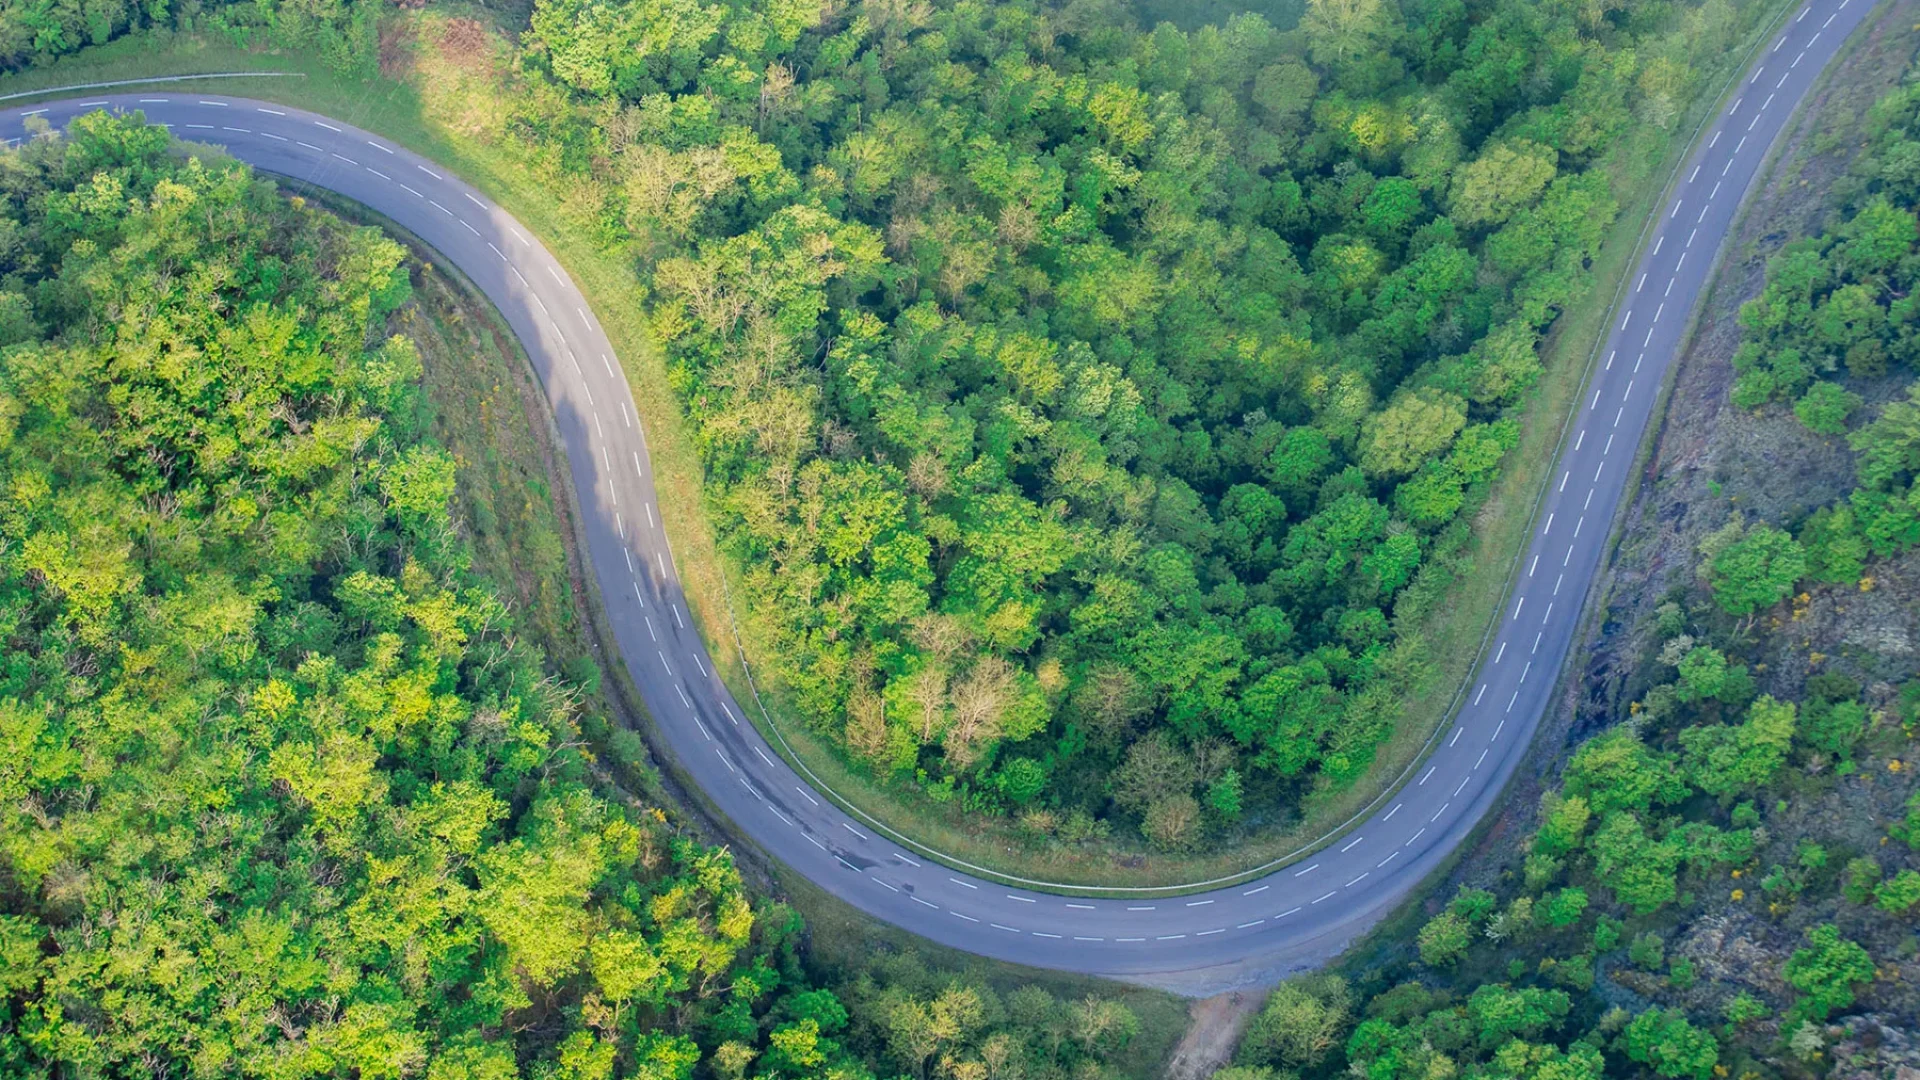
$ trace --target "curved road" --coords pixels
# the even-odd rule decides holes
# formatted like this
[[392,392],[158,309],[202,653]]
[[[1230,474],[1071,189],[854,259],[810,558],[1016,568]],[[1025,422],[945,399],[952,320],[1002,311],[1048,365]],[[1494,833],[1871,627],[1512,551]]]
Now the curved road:
[[1507,611],[1453,727],[1414,778],[1377,813],[1317,853],[1259,879],[1204,893],[1134,900],[1079,898],[1008,885],[952,869],[894,842],[818,795],[770,749],[716,676],[686,610],[656,506],[645,437],[609,343],[564,268],[504,211],[431,162],[343,122],[263,101],[180,92],[95,95],[0,112],[0,136],[20,136],[27,115],[39,115],[56,127],[91,109],[139,110],[183,139],[221,145],[240,161],[356,199],[417,234],[476,282],[520,336],[551,401],[580,500],[587,553],[630,675],[681,764],[745,835],[824,888],[864,911],[947,945],[1021,963],[1202,988],[1240,977],[1225,973],[1315,942],[1335,943],[1370,925],[1467,836],[1519,763],[1552,693],[1667,368],[1729,226],[1767,150],[1817,75],[1873,4],[1870,0],[1813,0],[1759,56],[1731,104],[1704,132],[1625,291],[1617,320],[1578,409]]

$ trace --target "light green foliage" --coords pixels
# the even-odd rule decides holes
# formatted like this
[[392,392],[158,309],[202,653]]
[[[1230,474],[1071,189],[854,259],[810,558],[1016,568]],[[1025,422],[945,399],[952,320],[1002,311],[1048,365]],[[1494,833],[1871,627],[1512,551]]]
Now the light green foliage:
[[0,386],[22,403],[0,443],[0,759],[0,856],[10,884],[0,904],[0,1061],[23,1074],[511,1078],[520,1076],[855,1080],[912,1065],[871,1032],[908,999],[976,1003],[931,1011],[940,1050],[966,1073],[987,1061],[1031,1075],[1103,1076],[1139,1031],[1139,1019],[1110,999],[1023,1001],[1011,1020],[988,992],[922,973],[849,976],[834,992],[806,987],[796,917],[776,904],[755,909],[727,852],[688,841],[661,815],[600,784],[582,741],[580,703],[518,637],[503,603],[473,574],[449,511],[455,462],[424,438],[418,352],[384,330],[409,281],[395,243],[287,201],[241,166],[175,157],[164,131],[98,115],[75,122],[69,139],[8,153],[0,232],[16,240],[10,280],[36,297],[31,336],[0,355]]
[[1905,869],[1879,885],[1873,892],[1874,902],[1881,910],[1896,914],[1910,912],[1920,901],[1920,873],[1910,869]]
[[1338,1044],[1350,1021],[1351,995],[1344,981],[1331,975],[1289,980],[1273,991],[1260,1013],[1251,1021],[1235,1059],[1241,1064],[1305,1070],[1319,1065]]
[[1688,728],[1679,734],[1687,773],[1694,784],[1710,794],[1725,797],[1765,786],[1785,761],[1796,730],[1797,708],[1790,702],[1781,702],[1768,695],[1753,701],[1746,721],[1739,725],[1709,725]]
[[1453,911],[1446,911],[1428,921],[1417,934],[1417,945],[1422,961],[1436,967],[1454,964],[1463,957],[1474,936],[1472,924]]
[[1843,894],[1849,902],[1856,904],[1866,904],[1874,899],[1876,890],[1882,879],[1883,871],[1879,863],[1873,859],[1864,856],[1852,859],[1847,864]]
[[1706,1080],[1712,1074],[1719,1057],[1718,1045],[1711,1033],[1694,1027],[1679,1009],[1653,1008],[1635,1017],[1620,1038],[1630,1059],[1647,1065],[1658,1075],[1676,1080]]
[[1589,899],[1585,890],[1574,885],[1558,890],[1547,902],[1542,912],[1543,919],[1551,928],[1562,929],[1572,926],[1579,922],[1589,904]]
[[1747,528],[1737,519],[1700,542],[1701,564],[1717,603],[1729,614],[1746,615],[1781,601],[1806,571],[1806,556],[1801,544],[1784,531],[1760,523]]
[[1811,385],[1794,405],[1795,416],[1810,430],[1827,435],[1846,435],[1848,418],[1862,405],[1862,397],[1833,382],[1819,381]]
[[1836,1011],[1850,1006],[1855,999],[1855,988],[1874,980],[1876,968],[1867,953],[1859,944],[1841,937],[1836,926],[1830,923],[1817,926],[1808,931],[1809,946],[1795,951],[1782,968],[1781,977],[1803,995],[1795,1007],[1796,1013],[1815,1020],[1823,1020]]

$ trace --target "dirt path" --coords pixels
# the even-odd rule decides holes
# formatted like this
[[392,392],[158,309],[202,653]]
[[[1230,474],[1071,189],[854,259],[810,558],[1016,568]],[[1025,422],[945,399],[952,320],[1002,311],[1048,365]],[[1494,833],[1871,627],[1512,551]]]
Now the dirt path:
[[1190,1025],[1168,1061],[1167,1080],[1201,1080],[1228,1064],[1248,1024],[1264,1002],[1266,994],[1262,988],[1231,992],[1193,1001],[1189,1007]]

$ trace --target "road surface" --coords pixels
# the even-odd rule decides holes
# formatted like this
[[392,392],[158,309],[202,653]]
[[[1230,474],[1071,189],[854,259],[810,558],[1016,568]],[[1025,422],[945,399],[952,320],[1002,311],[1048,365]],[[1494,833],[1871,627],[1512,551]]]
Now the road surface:
[[20,137],[27,115],[38,115],[56,127],[92,109],[138,110],[186,140],[221,145],[239,160],[358,200],[421,237],[478,284],[520,336],[551,403],[579,497],[586,553],[631,677],[678,761],[741,832],[796,870],[859,909],[941,943],[1010,961],[1206,990],[1306,943],[1344,941],[1384,913],[1467,836],[1516,767],[1551,697],[1667,369],[1729,226],[1770,145],[1817,75],[1871,8],[1871,0],[1814,0],[1761,53],[1729,106],[1705,129],[1628,284],[1600,362],[1581,399],[1511,599],[1455,723],[1406,786],[1369,818],[1316,853],[1258,878],[1199,893],[1142,892],[1132,900],[1010,885],[889,839],[877,823],[841,812],[774,754],[720,680],[688,615],[658,511],[644,431],[607,338],[565,271],[531,234],[475,190],[433,163],[349,124],[270,102],[181,91],[94,95],[0,111],[0,136]]

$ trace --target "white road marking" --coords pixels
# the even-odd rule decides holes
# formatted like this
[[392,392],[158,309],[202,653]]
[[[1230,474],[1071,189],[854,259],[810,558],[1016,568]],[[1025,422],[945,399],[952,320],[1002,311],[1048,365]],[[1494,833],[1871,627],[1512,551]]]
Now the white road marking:
[[1198,932],[1193,936],[1206,936],[1223,933],[1225,932],[1225,928],[1217,928],[1209,930]]
[[391,181],[392,177],[369,166],[362,166],[369,172],[385,180]]
[[278,110],[262,107],[256,107],[254,111],[262,113],[279,116],[283,116],[287,115],[285,112]]
[[[507,257],[504,252],[490,241],[487,246],[503,261],[507,261]],[[623,415],[624,413],[624,404],[623,407]]]
[[222,126],[221,130],[226,131],[241,133],[251,134],[250,129],[228,126]]
[[1203,900],[1187,902],[1185,906],[1190,907],[1204,906],[1212,904],[1214,901],[1210,900]]
[[1464,730],[1464,726],[1456,726],[1454,733],[1447,746],[1450,748],[1457,743],[1458,739]]
[[[471,233],[477,236],[479,236],[478,230],[474,228],[471,224],[460,218],[460,224]],[[576,365],[577,368],[577,361],[575,361]]]
[[1317,904],[1331,898],[1337,894],[1337,890],[1323,895],[1315,900],[1311,901],[1311,904]]
[[1482,765],[1489,751],[1484,748],[1474,767],[1475,772]]
[[849,823],[841,822],[842,828],[853,834],[863,842],[871,839],[854,828]]
[[1277,920],[1298,913],[1302,908],[1297,906],[1273,917]]
[[1487,684],[1483,683],[1479,689],[1473,702],[1473,706],[1478,706],[1487,689]]
[[463,196],[476,206],[484,210],[487,209],[487,205],[468,192],[462,192]]
[[199,104],[203,106],[218,107],[229,107],[228,103],[219,101],[200,100]]
[[298,145],[316,152],[324,152],[320,147],[301,141],[296,140],[296,145]]
[[1397,850],[1387,856],[1387,858],[1376,864],[1376,868],[1382,868],[1398,856],[1400,852]]
[[774,762],[768,756],[761,747],[755,745],[754,749],[756,753],[769,767],[774,767]]
[[1185,938],[1187,934],[1178,934],[1174,935],[1168,935],[1158,936],[1154,939],[1160,941],[1180,940]]
[[1450,805],[1450,801],[1442,805],[1429,819],[1430,823],[1437,820],[1446,810]]
[[1362,836],[1356,838],[1344,846],[1340,849],[1341,853],[1345,853],[1362,842],[1365,838]]
[[874,878],[872,880],[881,885],[896,893],[900,891],[898,888],[883,880],[884,879]]
[[416,164],[416,168],[437,180],[443,180],[444,176],[425,166]]
[[737,772],[720,748],[716,746],[715,749],[716,754],[726,766],[731,774]]
[[1157,910],[1156,906],[1149,905],[1147,906],[1130,906],[1125,909],[1128,911],[1152,911]]
[[1369,876],[1370,872],[1363,872],[1362,874],[1348,882],[1343,888],[1350,888],[1368,876]]
[[1403,844],[1403,848],[1410,846],[1416,840],[1425,833],[1425,828],[1422,827],[1407,841]]
[[1296,878],[1303,876],[1319,868],[1320,864],[1316,863],[1304,869],[1299,871],[1294,874]]
[[1416,786],[1423,786],[1436,770],[1438,766],[1431,766],[1418,782]]
[[374,148],[390,155],[394,153],[392,149],[374,141],[370,140],[365,140],[366,144]]
[[919,868],[923,865],[901,853],[894,853],[893,857],[915,868]]
[[934,909],[939,910],[938,905],[917,897],[911,897],[915,902]]
[[657,656],[668,676],[672,677],[673,673],[662,650],[657,650]]
[[1263,924],[1266,921],[1263,919],[1258,919],[1236,925],[1236,929],[1242,929],[1249,928]]
[[1504,717],[1498,724],[1494,733],[1490,738],[1490,742],[1496,742],[1504,727]]
[[1015,933],[1022,933],[1018,929],[1000,924],[996,923],[988,923],[992,927],[1004,931]]
[[1469,782],[1470,782],[1471,776],[1462,779],[1461,783],[1456,788],[1454,795],[1454,797],[1458,797],[1460,793]]
[[[802,786],[796,785],[796,790],[800,792],[807,800],[812,805],[816,807],[820,805]],[[912,864],[917,866],[919,864]]]
[[1006,899],[1033,904],[1038,902],[1034,898],[1022,897],[1012,894],[1007,894]]
[[429,200],[430,204],[449,216],[454,216],[451,210],[434,200]]
[[395,181],[398,185],[411,194],[418,198],[425,198],[422,193],[401,182]]
[[1240,895],[1247,896],[1254,895],[1268,890],[1272,886],[1268,885],[1262,885],[1246,891]]

